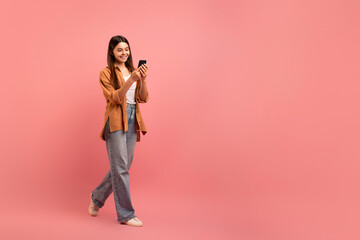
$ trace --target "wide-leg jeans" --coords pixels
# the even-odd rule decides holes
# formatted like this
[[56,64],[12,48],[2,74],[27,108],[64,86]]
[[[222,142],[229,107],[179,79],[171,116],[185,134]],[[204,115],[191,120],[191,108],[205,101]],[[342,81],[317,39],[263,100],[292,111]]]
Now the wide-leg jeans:
[[132,205],[131,201],[129,183],[129,172],[132,162],[137,138],[136,125],[136,105],[127,103],[127,109],[128,131],[118,130],[119,131],[110,132],[109,119],[107,121],[105,128],[105,138],[108,157],[110,165],[110,169],[100,184],[95,189],[92,193],[92,199],[96,206],[100,208],[104,205],[107,198],[113,191],[114,195],[115,204],[117,215],[117,221],[120,222],[128,220],[135,217],[135,211]]

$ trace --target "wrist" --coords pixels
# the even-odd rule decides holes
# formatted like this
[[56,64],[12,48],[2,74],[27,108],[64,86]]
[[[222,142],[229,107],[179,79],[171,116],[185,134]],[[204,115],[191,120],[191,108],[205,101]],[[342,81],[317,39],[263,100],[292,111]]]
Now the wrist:
[[132,76],[127,80],[130,80],[131,83],[137,82],[136,81]]

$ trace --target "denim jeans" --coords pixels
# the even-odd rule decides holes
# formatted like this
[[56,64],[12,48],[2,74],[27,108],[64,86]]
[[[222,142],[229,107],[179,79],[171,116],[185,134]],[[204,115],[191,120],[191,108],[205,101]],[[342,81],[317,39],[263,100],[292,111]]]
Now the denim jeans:
[[100,184],[95,189],[92,193],[92,199],[97,207],[102,208],[109,195],[110,195],[113,191],[117,215],[117,221],[120,222],[136,217],[134,209],[131,202],[129,183],[129,170],[132,163],[137,136],[136,127],[136,105],[127,103],[127,109],[128,131],[119,130],[110,133],[109,120],[108,118],[105,128],[105,138],[108,157],[110,165],[110,169]]

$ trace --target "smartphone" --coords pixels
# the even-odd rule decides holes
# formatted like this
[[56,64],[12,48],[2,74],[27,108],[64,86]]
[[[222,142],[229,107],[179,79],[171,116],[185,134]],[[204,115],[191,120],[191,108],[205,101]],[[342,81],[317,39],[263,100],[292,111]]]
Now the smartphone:
[[138,67],[142,66],[140,65],[146,64],[147,61],[145,60],[139,60],[139,62]]

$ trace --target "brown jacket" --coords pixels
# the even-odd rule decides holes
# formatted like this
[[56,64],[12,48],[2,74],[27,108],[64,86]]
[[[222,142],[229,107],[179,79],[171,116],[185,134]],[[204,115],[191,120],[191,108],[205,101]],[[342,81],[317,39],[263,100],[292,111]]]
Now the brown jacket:
[[[122,99],[119,98],[119,90],[125,81],[121,72],[119,68],[116,65],[115,71],[119,80],[119,84],[120,88],[115,90],[110,81],[110,68],[106,67],[100,71],[100,83],[106,102],[106,107],[104,121],[102,129],[100,134],[100,138],[105,141],[104,135],[105,125],[109,117],[110,128],[110,132],[124,129],[125,133],[128,129],[127,112],[127,105],[126,96]],[[146,127],[143,120],[140,112],[139,103],[145,103],[148,101],[149,95],[147,96],[145,100],[141,100],[139,93],[140,91],[141,79],[136,82],[135,96],[136,104],[136,118],[137,122],[136,126],[137,134],[137,142],[140,142],[140,130],[144,136],[147,132]]]

